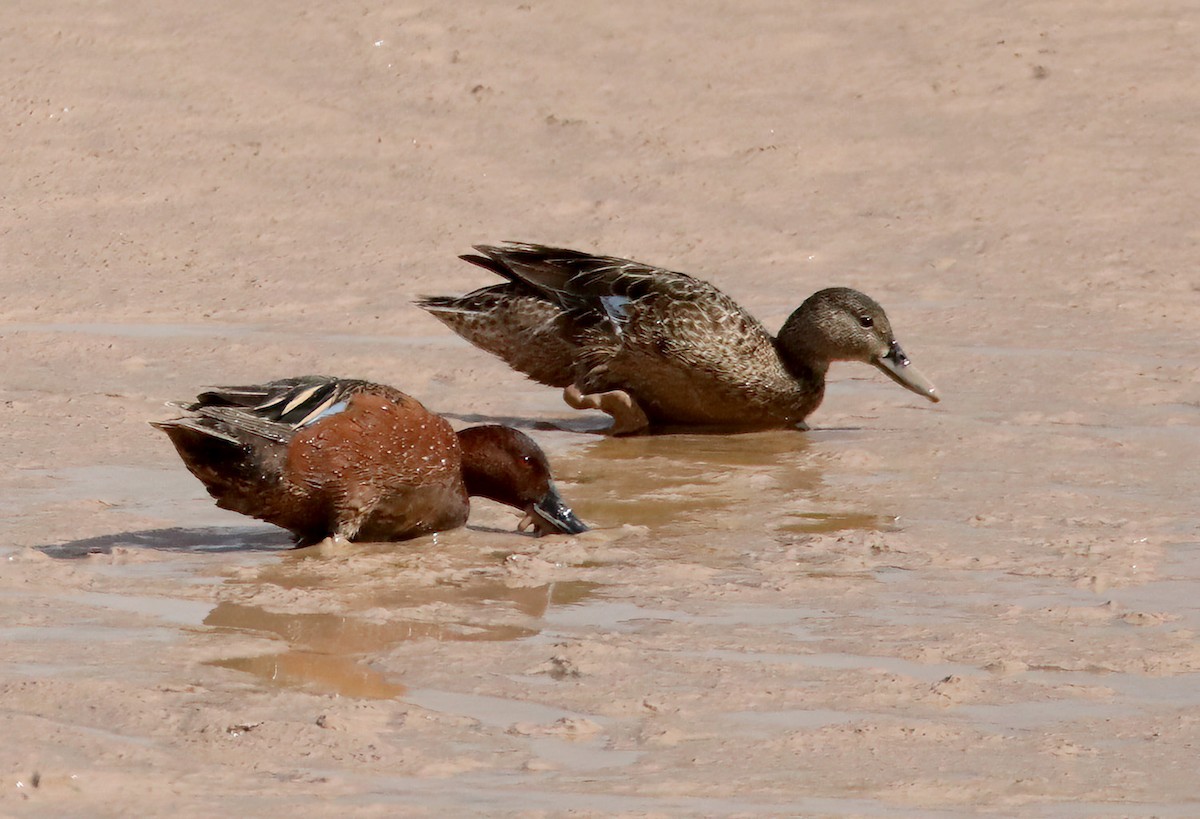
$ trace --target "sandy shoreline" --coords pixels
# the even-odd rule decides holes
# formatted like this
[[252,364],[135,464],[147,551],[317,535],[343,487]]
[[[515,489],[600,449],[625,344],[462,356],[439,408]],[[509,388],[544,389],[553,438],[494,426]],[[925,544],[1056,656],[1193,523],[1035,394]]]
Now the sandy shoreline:
[[[922,4],[549,4],[329,7],[319,4],[96,4],[18,0],[6,13],[5,190],[0,193],[0,389],[1,637],[7,661],[0,672],[0,813],[7,815],[476,815],[1187,816],[1200,813],[1197,608],[1197,293],[1196,14],[1184,4],[1006,3],[933,10]],[[488,283],[455,255],[506,238],[564,244],[668,265],[713,280],[773,328],[812,290],[854,285],[885,305],[906,350],[946,396],[933,407],[861,366],[838,366],[812,432],[611,440],[593,433],[604,425],[455,338],[410,302]],[[402,545],[291,551],[278,531],[215,509],[149,422],[202,386],[318,372],[392,382],[460,425],[498,418],[527,428],[551,454],[565,497],[597,530],[576,538],[525,538],[507,509],[480,503],[468,528]]]

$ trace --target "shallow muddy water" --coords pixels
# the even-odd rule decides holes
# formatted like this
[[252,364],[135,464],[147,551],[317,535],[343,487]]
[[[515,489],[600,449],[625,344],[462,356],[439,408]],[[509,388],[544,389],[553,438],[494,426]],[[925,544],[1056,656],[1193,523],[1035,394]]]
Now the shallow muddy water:
[[[795,811],[891,816],[907,799],[863,800],[850,793],[917,772],[903,757],[853,774],[838,761],[890,747],[933,756],[957,777],[984,789],[998,771],[1016,781],[1048,767],[1059,773],[1028,806],[1115,788],[1135,746],[1151,737],[1189,736],[1200,671],[1197,545],[1174,483],[1189,474],[1176,403],[1132,409],[1125,427],[1118,408],[1063,417],[964,396],[964,408],[925,410],[847,366],[848,380],[831,388],[832,404],[883,401],[887,409],[802,433],[680,434],[624,439],[546,428],[542,432],[571,503],[596,529],[582,537],[531,539],[514,533],[508,511],[481,503],[470,528],[407,544],[291,550],[285,533],[215,510],[183,469],[103,465],[33,470],[3,500],[8,513],[88,505],[158,525],[10,553],[9,564],[65,575],[66,588],[36,594],[66,614],[12,626],[2,636],[21,653],[9,673],[54,681],[96,674],[73,645],[176,651],[267,696],[327,697],[400,709],[388,721],[402,738],[416,713],[468,735],[425,750],[443,762],[411,769],[416,779],[353,774],[354,786],[384,804],[468,807],[489,793],[496,806],[517,788],[548,810]],[[759,760],[820,753],[826,761],[801,776],[783,764],[756,768],[763,790],[734,800],[692,779],[687,797],[639,797],[637,784],[685,749],[714,782]],[[1007,351],[1017,368],[1045,367],[1055,351]],[[230,723],[228,735],[252,739],[268,719]],[[785,796],[799,776],[823,797]],[[9,583],[11,611],[24,593]]]
[[[1049,777],[1021,803],[1044,808],[1099,792],[1136,814],[1137,755],[1147,742],[1185,753],[1200,683],[1198,547],[1176,484],[1192,475],[1177,403],[1133,408],[1124,427],[1118,406],[1067,417],[998,405],[977,393],[929,412],[847,366],[848,380],[831,387],[832,406],[881,401],[880,410],[801,433],[677,434],[620,440],[561,429],[534,416],[572,505],[596,528],[582,537],[533,539],[516,534],[508,511],[481,502],[469,528],[406,544],[291,550],[285,533],[215,510],[182,468],[96,465],[30,470],[2,502],[10,515],[92,506],[93,514],[154,524],[9,553],[10,580],[0,602],[14,613],[31,601],[61,609],[6,627],[0,638],[18,650],[9,674],[49,681],[93,678],[107,649],[178,654],[211,686],[233,683],[270,698],[381,704],[389,715],[371,729],[375,749],[418,742],[424,763],[402,762],[403,777],[373,766],[341,775],[349,804],[525,809],[726,813],[771,811],[904,816],[906,802],[946,806],[916,784],[923,757],[993,801],[1037,770]],[[648,796],[640,785],[683,763],[710,773],[687,780],[687,794]],[[273,719],[260,713],[230,722],[224,735],[249,744]],[[1007,353],[1017,368],[1046,367],[1053,349]],[[751,776],[761,784],[735,798],[716,783]],[[152,730],[121,733],[156,751],[165,741]],[[314,725],[355,733],[353,720],[322,715]],[[898,755],[864,769],[856,757],[884,752]],[[35,578],[60,575],[57,593]],[[411,736],[414,717],[428,723],[422,736]],[[1145,794],[1147,814],[1164,807]],[[800,773],[787,760],[808,760]]]

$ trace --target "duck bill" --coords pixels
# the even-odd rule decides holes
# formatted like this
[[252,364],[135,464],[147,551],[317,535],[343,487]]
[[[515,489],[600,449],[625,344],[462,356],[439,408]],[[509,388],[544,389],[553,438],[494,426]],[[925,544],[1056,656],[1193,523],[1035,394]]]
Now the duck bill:
[[897,383],[909,390],[925,397],[932,402],[939,402],[940,398],[934,385],[918,370],[913,366],[897,342],[893,341],[888,353],[873,360],[872,363]]
[[589,527],[581,521],[565,503],[552,484],[546,494],[539,500],[529,506],[526,520],[535,527],[539,535],[556,533],[577,534],[588,531]]

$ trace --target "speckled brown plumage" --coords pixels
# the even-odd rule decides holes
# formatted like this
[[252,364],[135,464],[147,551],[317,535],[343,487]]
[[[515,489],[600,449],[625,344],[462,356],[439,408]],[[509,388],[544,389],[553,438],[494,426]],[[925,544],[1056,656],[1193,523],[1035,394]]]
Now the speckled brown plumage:
[[[460,297],[428,297],[421,302],[422,306],[466,339],[485,350],[505,350],[503,357],[510,366],[542,384],[562,388],[572,383],[575,376],[575,362],[584,351],[576,341],[575,321],[557,305],[528,291],[526,287],[512,282],[479,289]],[[502,314],[503,321],[494,320]]]
[[[568,388],[565,396],[573,406],[603,406],[596,396],[623,395],[650,423],[725,426],[798,426],[823,400],[826,371],[833,360],[859,360],[874,364],[905,387],[936,401],[935,389],[910,365],[896,342],[884,310],[868,296],[847,288],[830,288],[814,294],[792,313],[776,339],[737,303],[712,285],[685,274],[628,260],[530,244],[476,247],[480,254],[461,257],[509,280],[459,297],[427,297],[418,303],[470,342],[504,359],[510,366],[547,385]],[[624,432],[639,431],[641,419],[627,422]]]

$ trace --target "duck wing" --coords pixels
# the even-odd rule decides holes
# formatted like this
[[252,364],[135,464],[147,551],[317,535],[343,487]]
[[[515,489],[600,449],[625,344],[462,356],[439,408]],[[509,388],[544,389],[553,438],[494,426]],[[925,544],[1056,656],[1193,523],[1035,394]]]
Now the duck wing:
[[364,381],[323,376],[302,376],[253,385],[212,387],[199,394],[195,402],[170,404],[187,412],[184,417],[151,423],[176,438],[181,435],[203,436],[237,446],[287,445],[299,430],[325,417],[345,409],[351,396],[359,392],[381,392],[398,403],[413,400],[391,388]]
[[636,304],[686,302],[702,299],[727,301],[732,308],[740,309],[710,284],[683,273],[618,257],[600,256],[573,250],[535,244],[511,242],[501,246],[478,245],[474,248],[484,255],[461,257],[503,276],[567,312],[582,326],[605,325],[619,336],[637,313]]
[[348,398],[357,392],[380,392],[402,395],[393,389],[361,380],[310,375],[277,380],[257,385],[210,387],[198,395],[196,402],[181,407],[200,416],[217,418],[245,426],[248,431],[261,434],[274,426],[286,428],[293,432],[343,407]]

